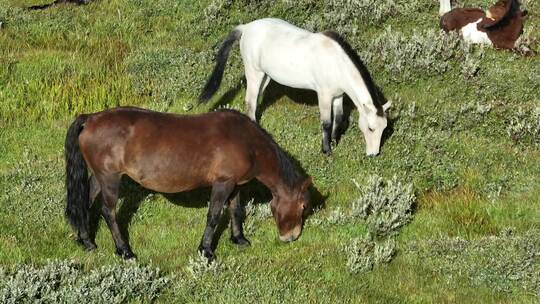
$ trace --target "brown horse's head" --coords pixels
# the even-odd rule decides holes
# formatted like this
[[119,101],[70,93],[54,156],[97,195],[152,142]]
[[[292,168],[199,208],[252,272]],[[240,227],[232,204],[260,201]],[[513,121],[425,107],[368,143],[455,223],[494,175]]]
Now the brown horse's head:
[[304,217],[309,209],[310,205],[309,203],[310,199],[308,188],[313,183],[311,177],[307,177],[294,191],[287,195],[275,196],[270,205],[279,233],[279,237],[281,241],[288,242],[296,240],[300,235],[302,230]]

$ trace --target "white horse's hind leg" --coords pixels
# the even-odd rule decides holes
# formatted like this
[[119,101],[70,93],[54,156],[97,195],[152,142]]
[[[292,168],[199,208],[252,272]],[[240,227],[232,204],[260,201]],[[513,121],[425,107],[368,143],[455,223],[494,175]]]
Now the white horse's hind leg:
[[343,119],[343,94],[342,96],[334,98],[332,105],[333,107],[333,117],[332,136],[332,140],[335,140],[336,142],[337,143],[341,134],[339,134],[340,129]]
[[318,96],[318,101],[320,113],[320,117],[322,128],[323,135],[322,138],[322,152],[326,154],[331,153],[331,147],[330,143],[332,127],[332,96],[325,93],[317,92]]
[[245,74],[247,82],[247,86],[245,99],[247,108],[247,115],[254,121],[256,121],[256,111],[258,98],[264,81],[266,77],[264,72],[254,70],[247,67],[245,69]]
[[451,0],[440,0],[439,16],[442,16],[448,12],[452,10],[451,5]]
[[268,85],[271,79],[268,75],[265,75],[263,79],[261,87],[259,93],[259,97],[262,97],[264,93],[264,92]]

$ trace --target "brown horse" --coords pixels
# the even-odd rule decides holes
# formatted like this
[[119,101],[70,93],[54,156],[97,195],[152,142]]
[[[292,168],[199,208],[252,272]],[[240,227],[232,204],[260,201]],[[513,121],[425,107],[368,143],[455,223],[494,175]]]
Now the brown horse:
[[523,31],[523,25],[527,15],[527,11],[521,11],[519,0],[500,0],[486,11],[479,8],[457,8],[451,9],[451,4],[450,0],[440,0],[440,24],[441,28],[447,32],[452,31],[457,31],[461,33],[465,41],[470,43],[487,44],[499,49],[513,49],[518,39]]
[[146,188],[159,192],[174,193],[208,186],[212,187],[206,227],[199,248],[210,261],[215,257],[211,246],[215,230],[225,204],[229,203],[231,222],[231,240],[238,245],[249,245],[249,241],[243,236],[241,205],[236,187],[255,178],[271,190],[272,196],[271,209],[282,241],[292,241],[297,239],[301,233],[305,212],[310,204],[308,188],[311,184],[311,177],[304,178],[294,167],[287,155],[263,129],[239,112],[227,110],[192,116],[161,113],[137,108],[120,107],[92,114],[80,115],[71,125],[67,133],[65,145],[67,202],[66,215],[78,234],[78,241],[89,250],[97,248],[89,235],[89,208],[100,192],[103,199],[102,214],[112,234],[118,254],[127,259],[134,257],[129,245],[122,236],[118,227],[115,214],[121,176],[125,174]]

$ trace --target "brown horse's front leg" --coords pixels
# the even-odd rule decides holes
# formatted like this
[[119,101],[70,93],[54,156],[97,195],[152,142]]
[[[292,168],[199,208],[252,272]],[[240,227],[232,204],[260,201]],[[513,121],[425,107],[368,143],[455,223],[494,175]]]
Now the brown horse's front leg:
[[245,216],[243,209],[240,202],[240,195],[238,191],[231,200],[229,206],[229,210],[231,222],[231,241],[236,244],[240,246],[249,246],[250,244],[249,240],[245,238],[243,231],[243,223]]
[[209,208],[207,215],[207,222],[206,226],[201,242],[199,246],[199,251],[203,253],[206,258],[211,261],[216,257],[211,247],[212,245],[215,229],[218,223],[225,203],[229,198],[236,184],[232,182],[215,183],[212,188],[211,197]]

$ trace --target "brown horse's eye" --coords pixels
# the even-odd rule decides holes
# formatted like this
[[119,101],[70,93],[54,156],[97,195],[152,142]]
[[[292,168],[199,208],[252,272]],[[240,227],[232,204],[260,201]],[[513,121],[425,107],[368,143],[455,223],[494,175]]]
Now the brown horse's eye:
[[368,130],[371,132],[374,132],[374,129],[373,129],[369,127],[368,126]]

